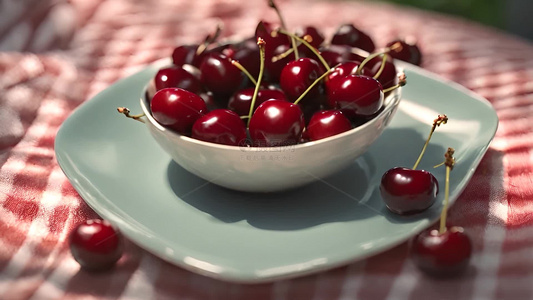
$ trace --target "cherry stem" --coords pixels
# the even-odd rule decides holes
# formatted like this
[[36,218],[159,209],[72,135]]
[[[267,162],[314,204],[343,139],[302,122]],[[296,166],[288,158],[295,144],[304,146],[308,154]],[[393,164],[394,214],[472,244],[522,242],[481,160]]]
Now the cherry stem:
[[235,60],[231,60],[231,63],[245,74],[250,80],[254,85],[257,85],[257,82],[245,67],[237,61]]
[[405,73],[401,73],[398,77],[399,81],[398,84],[397,84],[393,86],[383,90],[383,93],[387,93],[400,87],[401,87],[405,86],[407,82],[406,79]]
[[329,74],[332,72],[332,69],[329,69],[329,70],[316,79],[294,102],[294,104],[298,104],[313,87],[317,84]]
[[222,23],[218,23],[217,25],[214,33],[207,36],[206,37],[203,43],[197,48],[196,53],[197,56],[204,52],[210,44],[211,44],[217,40],[221,33],[223,27]]
[[286,31],[282,29],[278,29],[277,31],[273,31],[272,34],[274,37],[279,31],[279,33],[290,36],[291,37],[302,43],[314,53],[318,58],[327,70],[328,70],[332,69],[330,67],[322,56],[316,48],[309,44],[310,43],[306,40],[308,39],[312,39],[311,36],[307,35],[302,38],[301,38],[296,35]]
[[442,234],[447,231],[446,224],[447,213],[449,202],[449,181],[450,173],[453,168],[455,164],[455,160],[453,156],[455,151],[453,148],[449,148],[445,154],[445,160],[444,164],[446,165],[445,190],[445,197],[443,206],[440,219],[440,224],[439,233]]
[[359,56],[364,57],[369,55],[369,53],[359,48],[355,47],[350,47],[350,52]]
[[377,80],[382,73],[384,69],[385,65],[388,55],[386,54],[384,54],[382,58],[381,64],[379,69],[375,75],[372,77]]
[[118,106],[117,111],[127,117],[140,122],[143,123],[145,123],[143,119],[140,119],[145,116],[145,114],[131,115],[129,109],[125,107],[119,107]]
[[253,96],[251,102],[248,117],[247,127],[249,126],[252,115],[253,114],[256,100],[260,86],[261,81],[263,76],[264,69],[265,55],[265,42],[262,38],[258,38],[257,41],[258,46],[260,51],[260,69]]
[[391,50],[395,50],[396,48],[401,47],[401,44],[398,42],[388,47],[381,51],[373,53],[367,56],[360,65],[357,71],[356,70],[356,75],[361,75],[361,73],[364,67],[369,61],[378,56],[381,55],[389,53]]
[[445,115],[438,115],[438,116],[433,122],[432,128],[420,154],[417,160],[412,169],[415,170],[418,166],[425,152],[433,133],[436,129],[438,127],[442,124],[446,124],[449,118]]
[[[288,28],[281,13],[281,12],[273,0],[269,0],[268,3],[269,7],[273,8],[276,13],[277,14],[281,24],[282,29],[287,30],[288,30]],[[291,35],[290,37],[292,48],[295,54],[295,60],[297,60],[299,59],[299,55],[296,44],[295,40]]]
[[286,51],[276,56],[272,57],[272,62],[276,62],[286,57],[295,51],[293,50],[295,49],[291,48]]

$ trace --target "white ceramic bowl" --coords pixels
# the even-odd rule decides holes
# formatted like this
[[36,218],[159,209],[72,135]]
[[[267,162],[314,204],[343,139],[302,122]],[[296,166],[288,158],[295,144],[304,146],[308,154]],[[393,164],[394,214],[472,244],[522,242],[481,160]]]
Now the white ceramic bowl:
[[364,153],[368,148],[380,135],[389,123],[397,110],[400,100],[401,88],[390,93],[385,99],[385,106],[379,115],[362,125],[349,131],[317,141],[290,146],[278,147],[247,147],[229,146],[205,142],[181,135],[162,126],[151,115],[149,101],[144,95],[140,101],[142,109],[148,120],[147,125],[152,135],[162,148],[171,156],[174,161],[189,172],[214,184],[234,190],[250,192],[275,192],[295,188],[321,179],[339,171],[348,166],[358,157]]

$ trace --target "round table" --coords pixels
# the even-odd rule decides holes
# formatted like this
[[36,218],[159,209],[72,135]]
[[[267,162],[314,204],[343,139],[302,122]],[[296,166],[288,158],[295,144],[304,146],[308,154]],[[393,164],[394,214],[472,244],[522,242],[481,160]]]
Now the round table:
[[[141,1],[111,0],[88,1],[72,0],[55,6],[51,4],[40,14],[32,13],[30,43],[43,46],[22,48],[40,52],[9,51],[0,53],[0,201],[0,294],[2,299],[341,299],[526,299],[533,298],[533,258],[533,206],[528,202],[532,199],[533,143],[533,45],[514,36],[457,18],[392,5],[350,1],[278,1],[289,28],[312,24],[330,36],[341,23],[352,23],[373,37],[378,47],[397,37],[416,38],[424,55],[422,67],[458,83],[488,99],[497,112],[500,122],[496,136],[469,184],[449,212],[449,222],[463,226],[472,239],[474,251],[470,269],[463,276],[442,280],[434,279],[421,273],[408,257],[408,243],[402,244],[370,258],[328,271],[288,280],[248,285],[224,282],[193,273],[167,263],[129,242],[125,254],[113,270],[96,274],[81,270],[70,254],[66,240],[71,229],[85,219],[98,217],[78,195],[61,171],[54,157],[54,137],[60,125],[77,106],[116,81],[137,71],[153,61],[169,56],[173,48],[180,44],[198,42],[220,22],[224,23],[223,38],[240,38],[252,35],[259,19],[276,22],[277,18],[265,1],[212,0],[208,1],[163,0]],[[46,25],[56,18],[64,18],[66,7],[74,27],[68,30]],[[54,40],[58,35],[63,49],[54,49]],[[11,29],[23,30],[14,20]]]

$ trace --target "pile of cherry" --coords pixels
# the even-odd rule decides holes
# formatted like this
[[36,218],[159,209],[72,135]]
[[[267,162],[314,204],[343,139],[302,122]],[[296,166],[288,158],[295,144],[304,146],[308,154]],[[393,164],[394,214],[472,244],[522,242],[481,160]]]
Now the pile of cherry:
[[371,38],[351,24],[342,25],[327,43],[324,37],[315,27],[309,26],[294,34],[281,27],[276,29],[271,23],[259,22],[254,36],[241,42],[221,44],[216,43],[220,30],[206,37],[202,44],[177,46],[172,53],[172,65],[160,69],[153,79],[153,89],[148,94],[152,115],[158,123],[178,133],[200,140],[219,144],[239,146],[283,146],[321,139],[347,131],[373,118],[383,109],[384,95],[405,83],[405,79],[400,79],[392,58],[402,59],[415,64],[420,64],[421,54],[417,47],[400,40],[391,41],[384,50],[377,52]]
[[[421,54],[417,46],[401,40],[393,40],[381,51],[375,52],[375,45],[369,36],[350,24],[341,25],[328,43],[316,27],[307,26],[295,34],[287,31],[280,13],[274,2],[270,0],[269,4],[279,15],[281,26],[275,29],[271,23],[259,22],[254,36],[239,43],[216,44],[220,27],[201,44],[177,46],[172,54],[173,65],[158,70],[147,93],[153,118],[167,128],[199,140],[226,145],[253,146],[283,146],[321,139],[347,131],[362,124],[376,116],[383,109],[384,95],[405,84],[405,77],[398,74],[393,58],[403,60],[416,65],[421,64]],[[420,269],[432,275],[455,275],[464,271],[468,265],[472,250],[471,241],[460,227],[447,228],[446,221],[449,193],[449,175],[455,164],[454,150],[449,148],[445,155],[446,177],[445,194],[439,229],[424,231],[411,241],[412,259]],[[446,115],[439,115],[435,120],[429,136],[413,168],[392,168],[383,175],[380,186],[381,196],[390,212],[401,215],[418,214],[432,206],[439,190],[437,180],[430,172],[416,169],[435,129],[448,121]],[[123,254],[123,238],[119,231],[105,220],[88,220],[73,229],[69,239],[72,255],[86,270],[103,270],[113,267]],[[142,122],[142,115],[131,116],[127,108],[119,108],[119,112]]]

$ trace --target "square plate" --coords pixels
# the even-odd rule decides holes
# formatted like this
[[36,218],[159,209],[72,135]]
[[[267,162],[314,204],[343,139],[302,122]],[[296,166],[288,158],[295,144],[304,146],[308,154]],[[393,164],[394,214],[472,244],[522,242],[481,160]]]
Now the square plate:
[[139,110],[139,98],[145,85],[159,68],[155,64],[136,74],[116,83],[79,107],[63,124],[56,137],[55,150],[61,168],[84,200],[100,215],[115,225],[132,241],[165,260],[189,270],[227,281],[246,283],[265,282],[298,276],[332,268],[371,256],[400,244],[427,227],[440,216],[443,192],[429,210],[411,217],[400,217],[388,212],[379,195],[380,178],[387,169],[397,166],[412,167],[429,132],[433,119],[439,114],[447,114],[450,120],[436,131],[419,168],[431,170],[439,182],[444,182],[445,168],[432,169],[433,165],[440,163],[448,147],[456,148],[457,163],[450,180],[450,202],[454,202],[469,181],[496,132],[498,120],[495,112],[487,101],[458,85],[442,79],[419,68],[399,62],[408,78],[399,110],[390,125],[366,153],[341,172],[324,180],[284,193],[262,194],[241,193],[221,188],[192,175],[177,165],[156,143],[142,124],[125,118],[116,112],[117,106],[127,106],[136,114]]

